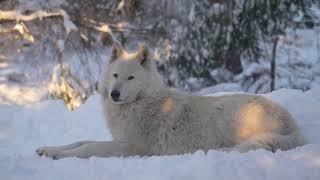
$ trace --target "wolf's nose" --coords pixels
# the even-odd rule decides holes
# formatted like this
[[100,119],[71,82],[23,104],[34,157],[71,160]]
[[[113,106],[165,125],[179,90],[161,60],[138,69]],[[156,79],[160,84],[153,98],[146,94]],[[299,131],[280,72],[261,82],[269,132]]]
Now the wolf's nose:
[[113,90],[111,93],[111,97],[116,100],[120,97],[120,92],[116,90]]

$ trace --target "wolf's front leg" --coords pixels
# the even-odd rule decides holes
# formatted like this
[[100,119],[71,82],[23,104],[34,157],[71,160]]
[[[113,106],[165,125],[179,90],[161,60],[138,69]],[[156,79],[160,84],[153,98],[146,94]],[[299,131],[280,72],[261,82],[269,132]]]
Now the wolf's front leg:
[[68,145],[58,146],[47,146],[41,147],[36,150],[36,153],[40,156],[52,157],[54,155],[52,154],[57,154],[57,153],[71,149],[73,149],[84,145],[91,142],[95,142],[93,141],[80,141]]
[[[59,149],[49,149],[49,153],[43,155],[50,157],[56,160],[56,159],[60,159],[65,157],[69,157],[88,158],[94,156],[100,157],[121,156],[127,156],[133,154],[128,151],[128,144],[126,143],[114,142],[97,142],[91,141],[89,142],[84,144],[80,146],[74,148],[64,149],[65,150]],[[72,145],[66,145],[70,147]]]

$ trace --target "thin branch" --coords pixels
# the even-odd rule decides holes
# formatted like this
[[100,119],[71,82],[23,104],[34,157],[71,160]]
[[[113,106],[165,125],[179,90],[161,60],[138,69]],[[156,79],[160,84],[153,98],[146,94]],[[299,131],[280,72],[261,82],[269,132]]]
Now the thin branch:
[[0,34],[3,34],[16,32],[20,33],[25,40],[29,40],[28,41],[33,43],[34,42],[34,38],[32,34],[30,33],[28,29],[25,25],[25,24],[21,22],[21,23],[16,24],[13,28],[1,28],[0,30]]

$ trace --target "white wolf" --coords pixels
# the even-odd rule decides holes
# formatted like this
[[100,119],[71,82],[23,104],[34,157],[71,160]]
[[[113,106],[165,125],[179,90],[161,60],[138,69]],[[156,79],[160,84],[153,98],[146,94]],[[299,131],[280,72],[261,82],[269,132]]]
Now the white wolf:
[[64,146],[39,148],[36,152],[41,155],[57,159],[65,157],[72,157],[87,158],[93,156],[103,157],[139,155],[143,156],[156,155],[168,155],[194,152],[198,150],[208,151],[209,149],[236,150],[242,152],[262,148],[275,152],[278,149],[287,150],[304,144],[304,139],[290,114],[280,106],[260,96],[244,94],[228,95],[212,97],[205,97],[186,93],[166,87],[157,73],[154,63],[149,56],[147,47],[143,46],[136,52],[127,52],[118,45],[114,45],[108,66],[99,84],[99,91],[102,97],[103,108],[108,126],[111,131],[114,141],[107,142],[83,141]]

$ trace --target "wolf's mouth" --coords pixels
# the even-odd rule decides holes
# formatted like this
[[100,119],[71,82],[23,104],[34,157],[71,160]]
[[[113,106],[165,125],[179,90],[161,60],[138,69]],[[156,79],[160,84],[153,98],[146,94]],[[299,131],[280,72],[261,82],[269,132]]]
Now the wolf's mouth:
[[120,99],[113,99],[111,98],[113,103],[116,104],[121,104],[125,103],[128,98],[127,96],[126,98],[122,100]]

